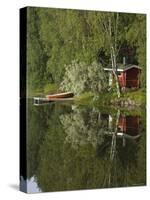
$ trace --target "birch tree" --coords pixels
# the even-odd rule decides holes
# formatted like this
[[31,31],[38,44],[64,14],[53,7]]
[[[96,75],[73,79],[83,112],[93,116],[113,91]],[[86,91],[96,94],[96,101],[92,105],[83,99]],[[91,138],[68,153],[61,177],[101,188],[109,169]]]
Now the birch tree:
[[119,25],[119,13],[103,13],[101,16],[101,20],[103,33],[105,38],[104,40],[105,42],[106,48],[108,48],[110,57],[111,58],[111,62],[112,70],[115,80],[116,89],[118,98],[120,98],[120,90],[118,78],[117,73],[117,57],[119,50],[118,40],[119,30],[118,31]]

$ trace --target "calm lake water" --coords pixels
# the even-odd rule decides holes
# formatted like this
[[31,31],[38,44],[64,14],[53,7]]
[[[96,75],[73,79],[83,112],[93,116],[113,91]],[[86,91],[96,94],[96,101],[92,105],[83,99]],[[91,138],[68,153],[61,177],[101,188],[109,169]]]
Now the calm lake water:
[[29,101],[28,108],[28,114],[27,155],[27,168],[28,172],[27,176],[28,192],[38,192],[86,189],[116,187],[133,186],[146,185],[146,140],[145,115],[143,111],[141,114],[135,114],[135,112],[122,112],[118,110],[111,112],[107,109],[100,109],[92,107],[83,106],[79,106],[72,103],[52,103],[43,105],[35,106],[32,101]]

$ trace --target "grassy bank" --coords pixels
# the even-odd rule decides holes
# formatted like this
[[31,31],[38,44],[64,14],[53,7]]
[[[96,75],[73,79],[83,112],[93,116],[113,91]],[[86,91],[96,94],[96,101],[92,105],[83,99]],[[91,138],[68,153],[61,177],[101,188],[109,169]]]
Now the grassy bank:
[[[145,108],[146,106],[146,91],[143,89],[140,89],[136,90],[129,90],[121,93],[121,97],[118,99],[116,92],[107,92],[99,93],[85,92],[79,95],[75,95],[74,100],[75,103],[79,105],[82,105],[99,107],[103,108],[104,106],[105,110],[108,106],[108,108],[113,110],[118,108],[124,110],[135,110],[136,107]],[[55,84],[50,84],[46,85],[42,88],[38,89],[33,92],[29,91],[31,92],[28,94],[29,99],[35,96],[40,96],[42,97],[48,94],[56,93],[59,92],[58,86]]]
[[118,100],[116,93],[111,92],[107,92],[98,94],[94,94],[90,92],[87,92],[82,94],[75,97],[75,102],[79,104],[86,105],[86,104],[98,106],[98,107],[103,106],[109,106],[116,107],[118,106],[123,108],[124,107],[128,108],[129,107],[145,107],[146,103],[146,94],[145,90],[139,89],[140,90],[132,91],[128,91],[121,93],[121,96]]

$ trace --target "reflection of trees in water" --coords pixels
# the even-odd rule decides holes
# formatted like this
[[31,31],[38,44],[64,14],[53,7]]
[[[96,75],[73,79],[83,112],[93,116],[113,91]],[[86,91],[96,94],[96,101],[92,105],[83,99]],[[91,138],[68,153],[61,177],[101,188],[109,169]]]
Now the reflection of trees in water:
[[[79,107],[75,107],[65,106],[53,104],[39,108],[33,107],[30,108],[30,113],[28,141],[28,162],[29,176],[35,176],[38,184],[42,191],[48,191],[65,190],[78,189],[95,188],[110,187],[131,185],[135,183],[141,183],[145,178],[143,174],[139,173],[139,169],[143,171],[143,162],[138,162],[143,159],[144,151],[140,151],[137,147],[137,144],[131,141],[123,148],[121,140],[117,140],[116,153],[112,162],[110,159],[110,151],[112,139],[111,137],[104,134],[104,130],[108,130],[108,123],[107,116],[102,114],[96,109],[90,109]],[[112,124],[115,124],[116,117],[114,113],[114,120]],[[135,165],[137,159],[137,168]]]
[[103,143],[104,139],[104,129],[105,123],[101,124],[100,117],[100,113],[98,110],[94,109],[88,110],[81,108],[75,108],[73,112],[69,114],[65,114],[60,116],[60,120],[65,131],[67,135],[65,141],[71,144],[73,148],[77,149],[78,147],[83,145],[90,144],[94,147]]
[[[40,161],[40,156],[39,154],[40,148],[45,138],[46,132],[48,128],[48,123],[47,119],[48,119],[51,117],[50,112],[48,112],[46,107],[43,106],[39,107],[32,106],[32,102],[30,100],[29,102],[28,109],[28,113],[27,117],[28,117],[27,121],[28,125],[27,136],[27,172],[28,178],[32,177],[34,174]],[[53,111],[54,110],[54,106],[50,109]]]
[[[125,141],[124,137],[118,139],[117,137],[119,120],[120,114],[120,110],[113,116],[111,130],[108,124],[108,116],[101,114],[99,110],[93,109],[89,110],[82,108],[75,107],[74,111],[68,115],[60,115],[60,119],[64,129],[67,135],[65,141],[71,144],[71,146],[77,150],[82,146],[90,144],[96,149],[96,153],[98,157],[102,159],[107,160],[107,164],[106,171],[104,178],[103,187],[108,187],[128,185],[128,176],[132,170],[135,171],[137,164],[138,157],[137,153],[139,149],[137,142],[129,136]],[[112,132],[111,137],[105,134],[109,131]],[[118,172],[121,171],[121,173]]]

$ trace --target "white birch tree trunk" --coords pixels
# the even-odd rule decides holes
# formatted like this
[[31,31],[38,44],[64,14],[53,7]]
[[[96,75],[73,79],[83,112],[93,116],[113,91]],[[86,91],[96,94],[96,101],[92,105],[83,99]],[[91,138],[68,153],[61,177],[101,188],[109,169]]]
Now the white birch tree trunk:
[[[119,99],[121,95],[120,90],[119,82],[117,72],[117,65],[116,60],[117,54],[116,56],[117,50],[117,45],[118,29],[118,22],[119,16],[117,12],[116,16],[116,20],[115,18],[113,24],[112,21],[111,16],[109,16],[108,23],[109,21],[108,25],[109,23],[108,31],[109,37],[110,47],[110,51],[112,66],[112,70],[114,75],[116,87],[117,95]],[[113,29],[113,33],[112,35],[112,31]]]
[[116,57],[113,46],[112,45],[110,52],[111,50],[111,56],[112,66],[112,70],[114,75],[116,87],[117,93],[118,98],[120,98],[121,94],[120,93],[120,89],[118,77],[117,72]]

